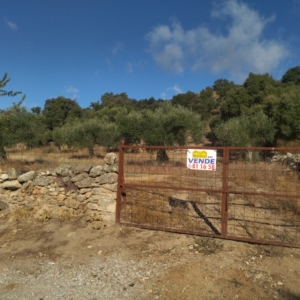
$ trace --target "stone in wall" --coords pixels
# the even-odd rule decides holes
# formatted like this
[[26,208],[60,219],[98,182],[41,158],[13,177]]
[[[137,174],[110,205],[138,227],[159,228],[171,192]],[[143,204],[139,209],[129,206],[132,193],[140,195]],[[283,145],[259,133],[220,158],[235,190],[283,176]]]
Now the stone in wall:
[[29,181],[33,179],[36,173],[35,171],[30,171],[26,173],[21,175],[17,178],[20,183],[24,183]]
[[115,173],[106,173],[102,175],[101,176],[96,178],[95,181],[96,183],[103,184],[109,183],[110,184],[117,182],[118,178],[118,175]]
[[13,191],[17,190],[23,186],[18,182],[20,181],[16,180],[13,180],[11,181],[7,181],[2,184],[2,188],[5,189]]
[[95,182],[93,178],[87,177],[89,178],[85,178],[79,181],[75,182],[75,185],[79,188],[84,188],[93,187],[94,182]]
[[78,165],[74,167],[73,168],[74,174],[87,173],[89,173],[93,166],[90,164],[81,164],[79,165]]
[[38,176],[34,179],[33,183],[38,186],[47,186],[53,182],[54,181],[54,177],[46,176]]
[[81,181],[87,178],[89,178],[89,177],[88,173],[84,172],[82,173],[81,173],[71,178],[71,182],[76,182]]
[[7,173],[9,181],[10,180],[14,180],[16,179],[21,175],[21,171],[15,168],[11,168],[9,169],[8,169]]
[[104,160],[107,165],[111,165],[116,163],[117,159],[117,157],[115,153],[109,153],[105,156]]
[[105,174],[104,166],[97,166],[93,168],[92,168],[89,173],[89,177],[90,176],[94,178],[99,176],[103,174]]
[[[22,174],[16,169],[13,176],[1,170],[0,175],[0,184],[1,206],[0,210],[13,211],[19,208],[23,208],[32,212],[32,216],[41,219],[47,219],[52,217],[88,215],[100,215],[92,219],[114,221],[118,174],[117,176],[117,170],[116,155],[112,153],[105,158],[105,165],[99,165],[95,167],[89,164],[83,164],[73,167],[66,164],[60,166],[55,169],[41,169],[36,171],[32,171]],[[15,178],[13,180],[8,178]]]
[[73,175],[73,171],[70,165],[66,164],[63,164],[61,165],[55,169],[56,174],[63,176],[71,176]]

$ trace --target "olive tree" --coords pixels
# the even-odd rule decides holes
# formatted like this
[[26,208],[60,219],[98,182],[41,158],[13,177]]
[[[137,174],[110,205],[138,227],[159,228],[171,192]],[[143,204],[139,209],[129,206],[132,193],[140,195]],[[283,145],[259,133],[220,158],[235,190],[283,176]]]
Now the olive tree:
[[[195,143],[199,143],[204,135],[204,123],[201,119],[200,115],[186,108],[179,106],[174,106],[171,102],[166,102],[153,111],[148,109],[138,112],[132,111],[126,115],[119,115],[117,118],[118,127],[121,135],[126,141],[131,143],[143,141],[147,145],[159,146],[180,145],[185,145],[190,135]],[[157,160],[162,161],[166,161],[169,159],[165,149],[159,149],[157,153]]]
[[94,148],[95,144],[107,147],[113,146],[117,145],[119,138],[116,125],[117,124],[105,121],[96,119],[91,119],[81,122],[83,123],[68,123],[64,126],[55,128],[53,132],[53,139],[56,145],[60,146],[65,144],[69,146],[69,147],[73,146],[81,148],[88,148],[89,154],[92,158],[94,154]]
[[230,146],[245,147],[250,146],[255,147],[264,146],[268,143],[273,143],[276,131],[275,125],[271,119],[267,117],[262,111],[250,116],[243,115],[239,117],[233,118],[226,122],[222,122],[217,125],[214,130],[216,136],[223,146]]

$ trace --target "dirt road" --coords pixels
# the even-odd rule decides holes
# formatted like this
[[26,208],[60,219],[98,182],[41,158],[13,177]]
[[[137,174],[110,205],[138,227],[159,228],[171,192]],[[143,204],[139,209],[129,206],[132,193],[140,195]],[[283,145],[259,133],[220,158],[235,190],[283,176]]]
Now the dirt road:
[[100,230],[91,229],[80,219],[71,222],[54,220],[42,223],[36,222],[10,223],[0,217],[0,299],[109,299],[183,299],[286,299],[293,300],[300,299],[300,249],[253,245],[177,234],[121,227],[110,225]]

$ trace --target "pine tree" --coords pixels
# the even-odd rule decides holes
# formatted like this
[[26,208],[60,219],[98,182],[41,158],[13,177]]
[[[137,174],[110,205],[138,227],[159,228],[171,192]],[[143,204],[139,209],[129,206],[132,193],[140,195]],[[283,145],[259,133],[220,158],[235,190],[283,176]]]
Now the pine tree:
[[[6,152],[4,147],[5,145],[5,140],[3,137],[5,122],[10,115],[13,110],[20,107],[20,106],[23,102],[25,98],[25,94],[18,103],[13,104],[12,108],[6,110],[0,111],[0,162],[7,159],[7,157]],[[13,97],[17,95],[23,93],[21,92],[16,92],[4,90],[3,89],[11,79],[6,76],[8,76],[6,72],[3,77],[0,81],[0,97],[7,96],[11,96]]]

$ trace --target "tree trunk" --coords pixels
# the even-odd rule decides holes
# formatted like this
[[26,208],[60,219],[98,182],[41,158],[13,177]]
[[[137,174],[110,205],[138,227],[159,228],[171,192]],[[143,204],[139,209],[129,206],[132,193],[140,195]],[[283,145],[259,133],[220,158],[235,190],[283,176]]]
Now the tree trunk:
[[1,163],[7,160],[7,157],[6,152],[3,146],[1,144],[0,146],[0,163]]
[[90,147],[92,148],[88,148],[90,157],[91,159],[94,155],[94,147]]
[[164,162],[169,161],[169,158],[167,154],[166,149],[158,149],[157,154],[156,160],[160,162]]
[[253,156],[253,151],[249,150],[247,150],[248,158],[250,162],[252,162]]

